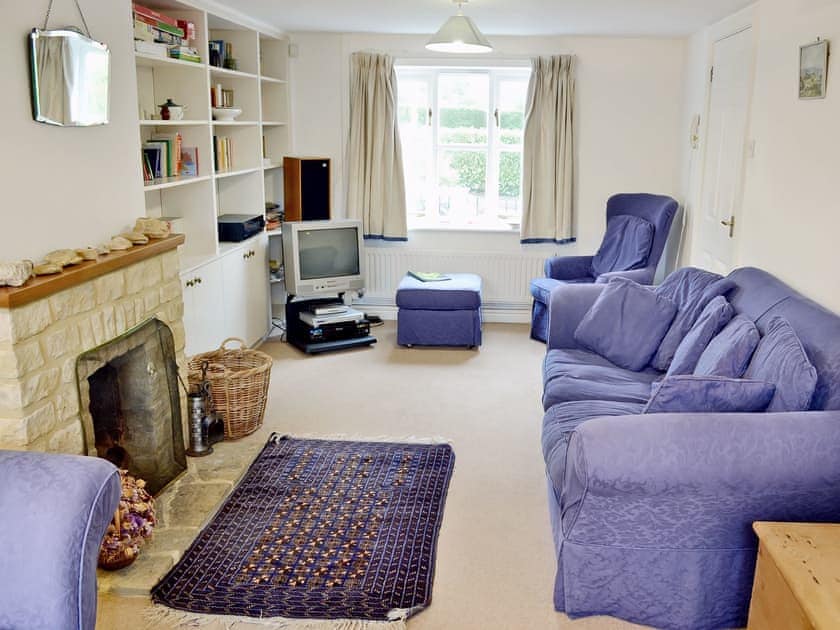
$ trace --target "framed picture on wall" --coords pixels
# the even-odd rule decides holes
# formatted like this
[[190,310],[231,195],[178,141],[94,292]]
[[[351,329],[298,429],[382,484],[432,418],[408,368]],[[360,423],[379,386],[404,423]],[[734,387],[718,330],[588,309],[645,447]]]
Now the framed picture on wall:
[[826,97],[827,69],[829,53],[829,40],[819,40],[814,43],[805,45],[800,47],[799,92],[799,99],[821,99]]

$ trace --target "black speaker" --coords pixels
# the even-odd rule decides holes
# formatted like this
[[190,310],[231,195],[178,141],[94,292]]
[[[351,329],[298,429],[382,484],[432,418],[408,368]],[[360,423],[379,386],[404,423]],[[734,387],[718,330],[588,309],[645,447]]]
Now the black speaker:
[[326,158],[310,158],[284,157],[283,167],[284,173],[284,208],[286,221],[317,220],[330,220],[330,160]]

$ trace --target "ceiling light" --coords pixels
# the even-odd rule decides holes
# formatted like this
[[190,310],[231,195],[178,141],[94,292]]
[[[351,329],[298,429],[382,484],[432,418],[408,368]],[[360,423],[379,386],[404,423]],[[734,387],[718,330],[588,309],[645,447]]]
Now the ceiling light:
[[463,15],[461,6],[469,0],[452,0],[459,7],[456,15],[450,17],[426,45],[426,49],[438,52],[455,53],[486,53],[492,51],[492,46],[469,17]]

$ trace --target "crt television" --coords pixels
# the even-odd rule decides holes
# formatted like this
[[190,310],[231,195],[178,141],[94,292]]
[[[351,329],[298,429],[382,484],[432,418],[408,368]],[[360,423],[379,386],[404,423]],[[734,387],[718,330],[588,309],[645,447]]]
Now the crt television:
[[296,296],[315,296],[364,289],[364,246],[362,222],[354,220],[329,220],[325,221],[311,221],[285,222],[282,227],[283,252],[286,288],[289,293]]

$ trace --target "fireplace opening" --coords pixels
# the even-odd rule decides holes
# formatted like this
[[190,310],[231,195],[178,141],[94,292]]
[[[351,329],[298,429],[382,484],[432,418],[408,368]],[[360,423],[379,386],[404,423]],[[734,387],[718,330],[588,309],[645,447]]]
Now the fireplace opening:
[[145,480],[150,493],[157,494],[186,469],[177,367],[171,330],[162,321],[151,319],[121,336],[81,355],[76,363],[85,436],[89,454],[105,458],[132,475]]

